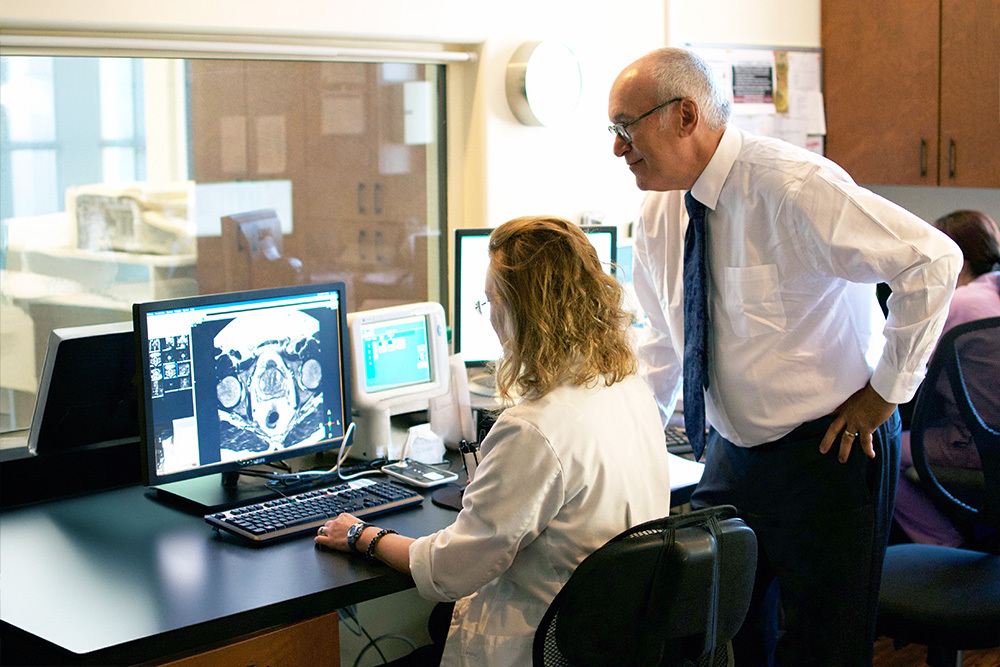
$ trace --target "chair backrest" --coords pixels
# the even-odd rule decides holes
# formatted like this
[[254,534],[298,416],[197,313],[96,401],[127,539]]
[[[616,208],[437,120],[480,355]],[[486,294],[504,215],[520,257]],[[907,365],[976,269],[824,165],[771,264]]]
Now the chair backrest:
[[[916,399],[910,433],[910,442],[915,468],[927,491],[939,504],[943,503],[965,520],[1000,528],[1000,377],[997,373],[997,365],[1000,360],[1000,316],[971,321],[955,326],[944,334],[938,344]],[[957,416],[959,423],[955,425],[975,443],[982,466],[982,488],[976,502],[970,502],[969,496],[959,496],[943,484],[925,450],[925,436],[930,428],[940,424],[942,419]],[[951,400],[957,410],[948,409]]]
[[750,602],[757,558],[756,536],[737,515],[733,506],[720,506],[647,522],[621,533],[584,560],[552,602],[535,633],[532,663],[537,666],[680,665],[723,648],[741,626]]

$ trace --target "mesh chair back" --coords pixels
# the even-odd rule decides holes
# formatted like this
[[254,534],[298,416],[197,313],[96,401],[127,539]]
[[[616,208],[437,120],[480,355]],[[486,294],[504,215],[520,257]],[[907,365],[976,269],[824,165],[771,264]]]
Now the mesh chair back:
[[[1000,380],[990,370],[984,373],[978,368],[995,368],[1000,355],[1000,316],[976,320],[955,326],[944,334],[938,344],[915,403],[910,440],[915,469],[930,494],[939,502],[948,506],[963,519],[1000,528]],[[926,431],[942,419],[954,416],[942,413],[942,395],[953,400],[962,429],[976,446],[982,466],[982,489],[971,502],[969,496],[960,497],[942,484],[926,454],[924,444]]]

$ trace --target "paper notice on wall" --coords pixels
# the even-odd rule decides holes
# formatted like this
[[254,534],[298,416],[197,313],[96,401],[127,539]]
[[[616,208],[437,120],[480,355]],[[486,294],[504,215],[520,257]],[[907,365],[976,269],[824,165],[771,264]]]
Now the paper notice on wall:
[[257,159],[257,168],[256,173],[260,175],[272,175],[284,173],[287,168],[287,142],[286,121],[283,115],[260,116],[255,120]]
[[774,101],[776,112],[785,114],[788,110],[788,97],[789,93],[788,78],[788,56],[787,51],[775,51],[775,58],[774,56],[775,68]]
[[822,52],[818,49],[808,49],[761,47],[687,46],[704,58],[732,103],[732,123],[755,134],[779,137],[794,144],[822,151],[823,141],[809,138],[825,135],[826,129],[822,88]]
[[823,94],[818,91],[806,91],[799,94],[803,108],[803,115],[807,122],[807,132],[810,134],[825,135],[826,133],[824,102]]

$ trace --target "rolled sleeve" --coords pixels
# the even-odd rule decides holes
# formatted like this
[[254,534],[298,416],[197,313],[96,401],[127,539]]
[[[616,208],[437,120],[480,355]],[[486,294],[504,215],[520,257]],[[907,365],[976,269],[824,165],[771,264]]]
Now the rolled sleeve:
[[928,223],[902,208],[853,184],[825,182],[817,176],[819,195],[813,200],[826,211],[825,217],[807,208],[804,220],[827,220],[827,224],[813,226],[816,257],[826,259],[825,269],[838,276],[854,282],[886,282],[892,290],[888,303],[888,316],[883,332],[886,342],[870,381],[873,389],[889,403],[904,403],[912,398],[925,374],[926,365],[944,325],[963,259],[961,251],[951,239]]
[[534,428],[504,414],[496,422],[483,444],[484,454],[473,482],[467,486],[463,496],[463,507],[452,525],[431,535],[415,540],[409,547],[411,575],[420,594],[427,599],[438,601],[458,600],[475,592],[510,568],[519,551],[538,537],[564,504],[561,466],[544,436]]

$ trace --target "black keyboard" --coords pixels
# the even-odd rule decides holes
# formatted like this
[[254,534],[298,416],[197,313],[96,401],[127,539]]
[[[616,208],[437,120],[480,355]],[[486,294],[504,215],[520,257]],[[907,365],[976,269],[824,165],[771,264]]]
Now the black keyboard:
[[316,530],[327,521],[344,512],[363,518],[416,506],[422,503],[423,497],[417,492],[392,482],[367,479],[357,479],[331,487],[306,491],[221,512],[205,515],[205,521],[216,527],[261,544]]
[[667,451],[679,455],[683,455],[692,451],[689,439],[683,426],[667,425],[664,430],[665,434]]

